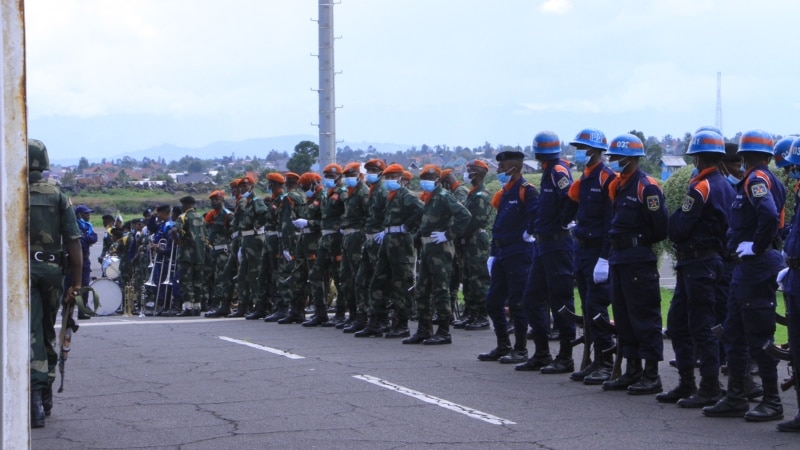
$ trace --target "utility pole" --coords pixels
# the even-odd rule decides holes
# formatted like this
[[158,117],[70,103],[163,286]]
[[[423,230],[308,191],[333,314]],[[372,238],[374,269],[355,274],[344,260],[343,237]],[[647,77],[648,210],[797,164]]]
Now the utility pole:
[[330,0],[319,0],[318,15],[319,51],[318,55],[319,79],[318,95],[319,99],[319,121],[317,125],[319,130],[319,155],[318,162],[320,172],[327,165],[336,161],[335,80],[334,49],[334,16],[333,11],[334,3]]
[[717,72],[717,91],[716,106],[715,127],[719,129],[721,133],[723,130],[722,112],[721,99],[721,72]]

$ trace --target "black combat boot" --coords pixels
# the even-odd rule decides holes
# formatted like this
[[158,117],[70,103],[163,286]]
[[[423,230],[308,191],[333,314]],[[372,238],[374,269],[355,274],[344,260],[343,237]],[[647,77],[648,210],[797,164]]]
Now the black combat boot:
[[752,374],[748,371],[744,377],[744,388],[745,396],[749,401],[753,401],[764,395],[764,389],[760,384],[756,383],[754,379]]
[[408,319],[402,319],[397,321],[397,324],[388,332],[383,336],[386,338],[406,338],[410,336],[410,331],[408,327]]
[[276,321],[279,324],[295,324],[299,323],[302,324],[305,320],[305,315],[303,307],[301,304],[291,306],[289,313],[283,318]]
[[511,344],[510,339],[506,333],[496,333],[497,347],[486,353],[479,354],[477,358],[481,361],[498,361],[502,357],[510,353],[511,351]]
[[242,305],[240,304],[236,311],[231,313],[226,316],[229,318],[240,318],[245,317],[245,310],[246,308]]
[[259,302],[256,306],[255,310],[249,314],[245,315],[245,320],[257,320],[265,318],[267,315],[264,302]]
[[628,395],[642,395],[655,394],[662,391],[662,385],[658,370],[658,360],[645,360],[643,375],[637,383],[635,383],[628,387]]
[[710,377],[701,377],[699,388],[696,393],[687,398],[683,398],[678,401],[677,405],[684,408],[699,408],[713,405],[721,399],[724,395],[723,391],[721,388],[718,376],[714,376]]
[[[776,425],[777,429],[784,432],[800,432],[800,384],[795,383],[795,394],[797,399],[798,405],[798,411],[793,419],[781,422]],[[796,373],[795,380],[798,381],[799,376]]]
[[470,315],[465,315],[460,318],[460,319],[453,322],[453,328],[456,329],[463,329],[465,328],[467,324],[471,323],[475,318],[474,316]]
[[762,381],[764,393],[761,402],[754,408],[746,413],[744,417],[746,421],[755,422],[760,422],[784,419],[783,410],[778,388],[778,380],[768,381]]
[[661,403],[676,403],[682,399],[686,399],[694,395],[697,391],[696,380],[695,382],[694,368],[690,369],[683,369],[679,370],[679,385],[669,391],[656,395],[656,400]]
[[544,367],[552,363],[552,358],[548,350],[544,350],[540,351],[536,351],[533,356],[528,359],[523,363],[515,366],[515,371],[540,371]]
[[215,311],[207,312],[204,316],[204,317],[209,318],[217,318],[226,317],[229,313],[230,315],[230,310],[227,306],[223,307],[221,305],[221,307],[214,310]]
[[53,395],[52,386],[44,389],[41,395],[44,412],[46,417],[50,417],[53,406]]
[[626,371],[620,377],[603,382],[602,387],[605,390],[627,390],[632,385],[638,382],[642,376],[642,363],[640,358],[626,358]]
[[354,336],[358,338],[369,337],[382,337],[383,333],[381,330],[381,320],[376,317],[370,317],[364,328],[354,333]]
[[744,391],[744,378],[730,375],[726,395],[714,405],[702,408],[703,415],[710,417],[743,417],[750,407]]
[[347,326],[343,327],[343,333],[355,333],[364,329],[366,325],[367,321],[363,315],[357,315],[353,321]]
[[276,322],[288,316],[288,307],[279,307],[275,312],[271,314],[264,318],[264,322]]
[[614,360],[614,356],[612,352],[601,352],[596,357],[595,361],[597,365],[594,371],[584,377],[582,381],[587,385],[599,385],[610,379],[613,368]]
[[316,327],[324,324],[328,322],[329,318],[326,311],[323,307],[317,307],[316,312],[311,318],[302,323],[302,327]]
[[451,327],[449,321],[444,320],[440,320],[437,331],[436,333],[422,342],[423,345],[438,345],[451,344],[452,340],[449,328]]
[[573,372],[570,376],[570,380],[582,382],[586,377],[596,370],[600,363],[600,355],[595,355],[594,360],[584,368]]
[[432,319],[420,319],[417,330],[411,337],[407,338],[402,341],[403,344],[420,344],[424,341],[429,338],[433,335],[432,330]]
[[572,356],[572,346],[570,340],[561,340],[560,345],[559,352],[556,357],[552,362],[541,369],[541,374],[554,374],[569,373],[574,371],[574,362]]
[[490,324],[488,318],[485,316],[478,316],[474,317],[472,321],[466,324],[464,328],[469,331],[481,330],[490,329]]
[[45,426],[45,413],[42,401],[42,390],[31,391],[31,428],[41,428]]

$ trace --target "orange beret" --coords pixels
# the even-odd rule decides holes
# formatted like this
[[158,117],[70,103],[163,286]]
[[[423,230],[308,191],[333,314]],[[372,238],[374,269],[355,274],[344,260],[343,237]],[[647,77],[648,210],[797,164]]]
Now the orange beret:
[[327,173],[340,174],[342,173],[342,167],[338,164],[334,163],[330,163],[332,164],[329,164],[324,168],[323,173]]
[[440,177],[443,178],[445,178],[452,174],[453,170],[448,168],[441,171]]
[[403,166],[399,164],[393,163],[395,164],[391,164],[384,169],[383,172],[384,175],[395,173],[400,173],[401,175],[404,170]]
[[420,172],[420,176],[427,174],[434,174],[438,176],[441,176],[441,169],[437,166],[433,164],[425,164]]
[[234,187],[238,186],[238,185],[241,180],[240,178],[236,178],[232,180],[231,180],[229,185],[232,187]]
[[240,179],[239,184],[240,185],[244,183],[255,184],[255,181],[253,177],[249,175],[246,175]]
[[214,197],[218,197],[217,196],[223,199],[224,199],[225,195],[224,191],[220,190],[215,190],[209,194],[208,198],[211,199]]
[[481,160],[475,159],[476,160],[472,160],[467,163],[467,168],[476,168],[483,169],[487,171],[489,170],[489,167],[487,163]]
[[300,177],[301,176],[291,171],[287,171],[284,175],[286,180],[291,179],[298,180]]
[[386,165],[384,161],[380,159],[371,159],[365,163],[365,168],[370,167],[374,167],[380,169],[382,172],[386,167]]
[[267,174],[267,180],[273,182],[281,184],[285,184],[285,177],[279,173],[275,172],[271,172]]
[[309,185],[313,182],[320,182],[322,178],[317,173],[311,172],[307,172],[300,176],[297,184],[304,185]]
[[408,181],[411,181],[413,178],[413,174],[409,171],[405,171],[405,169],[402,173],[402,178]]
[[360,168],[361,164],[358,162],[351,162],[346,165],[343,170],[343,173],[348,174],[352,173],[359,174],[360,172]]

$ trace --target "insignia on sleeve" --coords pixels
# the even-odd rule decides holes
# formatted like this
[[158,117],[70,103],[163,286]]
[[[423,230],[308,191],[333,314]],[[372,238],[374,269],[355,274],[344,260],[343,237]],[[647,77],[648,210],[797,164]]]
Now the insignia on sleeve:
[[653,211],[657,211],[660,207],[660,201],[658,196],[656,195],[652,195],[654,196],[650,196],[646,197],[647,206],[649,210]]
[[[683,212],[687,212],[691,211],[694,205],[695,199],[690,196],[687,195],[684,200],[682,206],[682,210]],[[649,202],[649,197],[648,200]]]
[[758,183],[751,186],[751,190],[752,196],[758,198],[758,197],[762,197],[766,195],[768,191],[766,186],[762,183]]
[[569,180],[567,177],[563,177],[558,181],[557,185],[560,190],[562,190],[566,189],[569,185]]

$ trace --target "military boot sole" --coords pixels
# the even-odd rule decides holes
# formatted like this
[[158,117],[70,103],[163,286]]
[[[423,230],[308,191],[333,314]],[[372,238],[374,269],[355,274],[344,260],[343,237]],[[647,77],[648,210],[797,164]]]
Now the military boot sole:
[[[706,407],[701,410],[704,416],[711,417],[736,418],[743,418],[749,410],[749,406],[745,404],[743,408],[736,408],[731,405],[726,404],[724,409],[717,410],[713,409],[716,405],[713,407]],[[719,402],[716,404],[719,405]]]
[[384,335],[384,338],[391,339],[402,338],[406,338],[410,337],[410,330],[406,329],[401,329],[399,330],[393,330],[389,332]]
[[540,372],[541,368],[546,366],[552,362],[552,360],[548,358],[546,359],[530,359],[524,363],[516,365],[514,369],[516,371],[531,371]]
[[384,335],[383,334],[380,330],[365,328],[360,331],[354,333],[355,338],[376,337],[381,337]]
[[764,422],[777,420],[781,420],[785,417],[782,411],[767,415],[763,415],[759,413],[754,410],[750,410],[744,415],[744,419],[749,422]]
[[422,344],[425,340],[430,338],[432,336],[430,335],[423,335],[415,334],[410,337],[403,340],[402,344],[414,345],[418,344]]
[[800,432],[800,417],[795,417],[794,419],[778,423],[776,427],[779,431],[786,432]]
[[700,408],[708,406],[712,406],[724,397],[721,393],[719,396],[711,397],[707,397],[693,396],[685,398],[678,400],[677,405],[683,408]]
[[630,386],[638,382],[640,378],[626,378],[624,375],[619,378],[607,381],[602,384],[603,389],[609,391],[627,391]]

